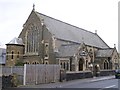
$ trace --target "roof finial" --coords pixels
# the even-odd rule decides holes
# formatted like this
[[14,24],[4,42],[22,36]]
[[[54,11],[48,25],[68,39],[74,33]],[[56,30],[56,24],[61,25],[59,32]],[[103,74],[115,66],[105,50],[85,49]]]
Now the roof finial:
[[35,10],[35,4],[33,2],[33,10]]
[[114,44],[114,48],[116,48],[116,44]]
[[95,30],[95,34],[97,34],[97,30]]

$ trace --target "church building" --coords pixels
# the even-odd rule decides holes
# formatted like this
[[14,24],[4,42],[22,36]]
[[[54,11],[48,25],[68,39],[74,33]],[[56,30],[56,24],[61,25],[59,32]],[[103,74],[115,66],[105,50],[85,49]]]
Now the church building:
[[15,38],[8,43],[6,44],[7,48],[6,53],[7,53],[6,58],[6,66],[13,66],[17,64],[19,62],[21,62],[25,64],[58,64],[62,66],[60,67],[64,69],[67,71],[83,71],[90,70],[94,67],[98,67],[101,70],[113,70],[117,68],[118,68],[119,64],[118,57],[118,53],[115,44],[113,48],[110,48],[101,38],[97,33],[97,32],[94,33],[78,27],[53,18],[38,12],[33,8],[28,18],[24,24],[21,32],[18,37],[19,38]]

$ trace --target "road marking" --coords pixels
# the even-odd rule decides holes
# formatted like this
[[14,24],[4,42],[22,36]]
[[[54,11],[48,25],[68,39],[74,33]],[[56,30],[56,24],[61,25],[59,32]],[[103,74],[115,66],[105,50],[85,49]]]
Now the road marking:
[[115,87],[117,85],[110,85],[112,86],[108,86],[100,89],[98,90],[103,90],[103,89]]
[[117,85],[113,85],[105,87],[106,88],[116,87],[115,86]]

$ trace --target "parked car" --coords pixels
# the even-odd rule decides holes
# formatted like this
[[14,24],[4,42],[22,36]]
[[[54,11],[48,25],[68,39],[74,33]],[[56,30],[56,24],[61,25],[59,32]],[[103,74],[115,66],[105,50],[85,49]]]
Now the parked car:
[[115,70],[115,77],[116,79],[120,79],[120,69],[116,69],[118,70]]

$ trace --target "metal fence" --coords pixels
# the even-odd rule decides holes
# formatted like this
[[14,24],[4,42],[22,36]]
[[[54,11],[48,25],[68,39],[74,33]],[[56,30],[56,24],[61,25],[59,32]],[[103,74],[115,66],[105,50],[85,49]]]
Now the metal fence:
[[24,66],[14,66],[12,67],[2,66],[2,74],[6,76],[8,76],[14,73],[18,74],[19,75],[24,75]]
[[58,82],[60,78],[60,66],[58,65],[42,65],[36,64],[38,65],[25,65],[24,70],[24,85],[37,84],[45,83]]

